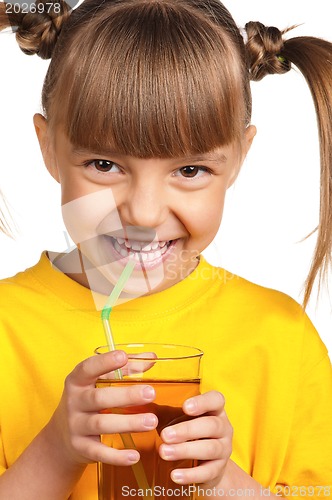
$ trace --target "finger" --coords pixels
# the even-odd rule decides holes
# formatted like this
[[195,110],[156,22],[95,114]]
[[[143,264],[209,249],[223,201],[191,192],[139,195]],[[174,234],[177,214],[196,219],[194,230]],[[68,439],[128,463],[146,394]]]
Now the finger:
[[87,462],[100,462],[120,466],[129,466],[138,462],[140,458],[140,454],[137,450],[131,449],[118,450],[109,446],[102,444],[99,439],[95,439],[90,437],[80,438],[80,440],[76,447],[81,455],[86,458]]
[[143,360],[139,360],[141,361],[134,359],[136,360],[130,360],[127,364],[123,369],[123,374],[128,376],[142,374],[150,369],[154,366],[155,362],[151,361]]
[[215,416],[209,416],[197,418],[192,420],[188,420],[172,426],[164,428],[161,434],[162,440],[166,443],[180,443],[186,441],[205,438],[221,438],[232,433],[232,429],[225,413],[223,417]]
[[[124,376],[137,375],[143,373],[147,371],[153,367],[155,363],[154,361],[147,361],[149,360],[153,360],[157,357],[155,353],[151,352],[146,352],[138,354],[132,354],[128,355],[128,361],[126,365],[121,368],[122,375]],[[114,372],[110,372],[100,376],[99,379],[116,379]]]
[[[141,414],[130,415],[116,414],[94,414],[86,419],[82,419],[82,427],[83,425],[82,434],[94,436],[104,434],[126,433],[137,432],[143,432],[155,429],[158,423],[158,419],[154,414],[148,413],[143,413]],[[77,432],[80,433],[80,425],[78,424]]]
[[216,415],[220,414],[224,411],[225,401],[224,397],[219,391],[209,391],[209,392],[193,397],[185,401],[183,407],[184,412],[189,415],[201,415],[205,413],[209,413],[211,415],[215,414]]
[[205,439],[195,441],[171,445],[163,444],[159,447],[159,453],[162,458],[167,461],[192,459],[203,460],[214,460],[223,458],[224,455],[228,455],[229,449],[228,445],[223,443],[223,440],[219,439],[212,439],[204,440]]
[[178,484],[190,484],[195,483],[197,484],[210,482],[214,480],[220,476],[225,466],[225,460],[215,460],[211,461],[205,462],[197,466],[192,468],[180,469],[174,469],[171,473],[171,477],[172,481]]
[[104,374],[124,366],[127,361],[127,354],[123,351],[112,351],[106,353],[90,357],[78,364],[67,378],[65,383],[71,382],[78,386],[85,386],[95,384],[96,380]]
[[128,385],[124,387],[102,387],[90,389],[90,388],[83,392],[80,399],[80,410],[85,412],[106,410],[104,409],[119,408],[129,406],[135,406],[148,404],[154,400],[156,395],[154,388],[148,385]]

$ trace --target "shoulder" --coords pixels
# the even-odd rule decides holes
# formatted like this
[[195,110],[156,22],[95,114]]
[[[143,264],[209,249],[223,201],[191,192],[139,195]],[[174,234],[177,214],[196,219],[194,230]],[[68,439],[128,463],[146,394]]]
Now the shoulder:
[[300,304],[286,294],[279,291],[256,284],[246,279],[219,268],[209,265],[214,276],[212,285],[206,300],[206,306],[218,316],[226,317],[230,328],[236,336],[239,342],[248,343],[248,336],[255,345],[268,345],[282,356],[283,352],[296,353],[304,359],[308,356],[308,363],[315,363],[327,355],[327,350],[314,326]]
[[45,253],[43,253],[40,258],[39,261],[30,267],[21,271],[14,275],[0,280],[0,289],[3,290],[10,286],[23,284],[28,281],[30,277],[37,272],[42,266],[42,262],[47,258]]
[[44,294],[45,290],[44,291],[43,283],[47,281],[48,267],[46,254],[43,253],[38,263],[31,267],[10,277],[0,280],[0,308],[1,306],[8,308],[12,301],[17,303],[21,302],[24,297],[36,294]]
[[205,261],[204,266],[206,271],[208,267],[212,282],[211,291],[214,296],[216,301],[226,302],[228,307],[235,307],[239,313],[242,310],[248,311],[261,317],[265,314],[271,316],[275,315],[279,317],[282,316],[287,319],[292,318],[298,318],[302,317],[304,313],[303,309],[296,301],[286,294],[282,292],[256,284],[240,276],[230,272],[222,268],[213,266]]

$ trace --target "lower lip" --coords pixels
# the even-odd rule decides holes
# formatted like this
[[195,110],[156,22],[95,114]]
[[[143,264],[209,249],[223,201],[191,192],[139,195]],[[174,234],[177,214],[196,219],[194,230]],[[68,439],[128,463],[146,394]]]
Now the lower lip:
[[[107,236],[104,237],[108,239],[108,242],[111,238],[111,250],[115,257],[117,262],[124,267],[125,267],[129,260],[134,261],[135,265],[134,270],[142,270],[142,268],[146,270],[151,270],[155,269],[163,263],[167,259],[174,249],[176,244],[179,240],[177,239],[172,241],[164,254],[152,261],[144,261],[141,258],[139,262],[135,260],[137,259],[122,256],[115,248],[113,242],[114,238]],[[140,252],[135,252],[138,253]]]

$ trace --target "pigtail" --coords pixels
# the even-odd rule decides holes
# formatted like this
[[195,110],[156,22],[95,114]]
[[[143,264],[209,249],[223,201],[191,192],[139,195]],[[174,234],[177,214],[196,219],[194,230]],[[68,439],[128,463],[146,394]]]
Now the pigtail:
[[292,28],[282,31],[274,27],[267,27],[258,22],[248,22],[245,27],[247,36],[246,47],[247,58],[251,81],[258,81],[268,74],[282,74],[287,72],[291,69],[291,65],[288,60],[281,56],[281,52],[284,46],[283,35]]
[[58,0],[51,2],[41,0],[37,0],[33,10],[27,12],[22,10],[18,10],[15,3],[15,11],[12,4],[4,2],[0,2],[0,31],[7,28],[11,27],[16,34],[16,39],[21,49],[25,54],[30,55],[36,54],[43,59],[47,59],[51,58],[56,42],[63,26],[70,14],[71,10],[68,4],[63,0]]
[[320,213],[318,229],[318,237],[313,260],[305,286],[304,305],[307,305],[316,277],[319,276],[319,285],[330,268],[332,257],[332,44],[324,40],[312,37],[297,37],[286,41],[281,55],[297,66],[307,81],[313,98],[317,117],[319,132],[321,166],[320,189]]
[[15,26],[20,26],[24,15],[21,12],[9,14],[8,12],[11,10],[11,3],[1,2],[0,5],[0,31]]
[[273,27],[266,27],[260,23],[252,22],[245,25],[248,37],[247,44],[247,55],[250,74],[252,80],[261,80],[266,74],[284,73],[290,70],[293,63],[301,72],[309,85],[316,111],[319,132],[321,173],[320,180],[320,211],[317,242],[310,270],[305,283],[304,308],[308,303],[315,280],[319,277],[319,286],[330,268],[332,260],[332,43],[313,37],[297,37],[287,40],[283,40],[283,36],[288,30],[282,32]]

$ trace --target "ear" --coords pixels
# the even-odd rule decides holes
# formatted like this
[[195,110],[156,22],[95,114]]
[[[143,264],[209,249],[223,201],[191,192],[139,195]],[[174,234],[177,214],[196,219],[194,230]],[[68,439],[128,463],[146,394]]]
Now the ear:
[[249,151],[257,131],[256,127],[252,125],[251,125],[246,128],[245,132],[241,146],[241,152],[238,165],[233,174],[229,182],[228,187],[231,187],[237,178],[243,163]]
[[54,153],[53,148],[50,137],[48,123],[44,116],[38,113],[33,116],[33,121],[36,133],[39,143],[44,162],[47,169],[54,179],[59,183],[59,175],[56,162]]
[[245,131],[244,142],[244,155],[242,161],[243,162],[246,156],[249,151],[255,136],[256,136],[257,130],[255,126],[253,125],[251,125],[247,127]]

